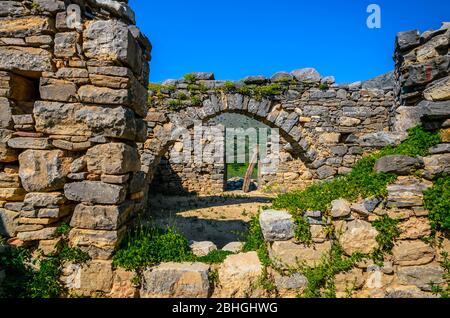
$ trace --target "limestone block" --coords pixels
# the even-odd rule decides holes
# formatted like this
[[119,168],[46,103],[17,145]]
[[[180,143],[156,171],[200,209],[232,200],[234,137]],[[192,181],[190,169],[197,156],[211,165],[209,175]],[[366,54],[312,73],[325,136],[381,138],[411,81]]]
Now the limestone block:
[[109,184],[97,181],[85,181],[81,182],[77,182],[64,185],[64,191],[66,198],[72,201],[88,203],[95,204],[118,204],[122,203],[125,199],[126,195],[126,187],[119,185]]
[[399,155],[388,155],[390,156],[385,156],[377,160],[375,164],[375,171],[379,173],[394,173],[398,175],[406,175],[410,174],[416,170],[421,168],[422,163],[419,159],[407,156]]
[[378,245],[376,238],[378,232],[370,223],[360,220],[354,220],[346,224],[345,230],[339,238],[339,241],[344,251],[347,255],[351,255],[356,252],[363,253],[367,254],[372,252]]
[[41,48],[19,47],[7,46],[9,47],[0,47],[0,69],[15,71],[19,71],[26,75],[35,75],[38,73],[47,71],[50,72],[53,70],[52,57],[49,52]]
[[419,288],[424,291],[431,291],[431,282],[437,285],[444,283],[443,279],[444,271],[442,267],[437,264],[431,264],[424,266],[416,266],[400,267],[397,272],[400,282],[406,285],[413,285]]
[[108,174],[112,175],[123,174],[131,172],[136,172],[140,170],[141,165],[137,149],[126,144],[122,143],[109,143],[96,146],[89,149],[86,154],[86,159],[88,172],[98,174]]
[[66,181],[72,159],[66,155],[62,150],[25,150],[19,157],[19,162],[20,166],[19,171],[19,175],[24,189],[28,192],[47,192],[62,189]]
[[143,282],[140,294],[141,298],[208,298],[210,287],[208,278],[209,266],[202,263],[164,263],[155,267],[147,269],[143,274]]
[[413,241],[400,241],[396,243],[393,249],[394,263],[403,266],[420,265],[424,265],[430,263],[434,259],[435,255],[433,248],[428,245],[422,241],[418,240]]
[[265,210],[260,214],[259,221],[264,238],[267,241],[284,241],[293,238],[295,229],[295,225],[291,214],[286,211],[269,210]]
[[329,241],[319,244],[315,244],[312,246],[306,246],[302,244],[297,244],[291,241],[278,241],[273,243],[269,250],[270,256],[275,263],[282,267],[287,266],[295,266],[299,263],[305,262],[309,266],[313,266],[321,261],[322,257],[328,255],[331,249],[331,242]]
[[91,206],[83,204],[80,204],[76,206],[75,210],[70,223],[71,227],[84,229],[101,230],[118,230],[125,222],[132,211],[134,206],[130,200],[118,206],[107,206],[97,205]]

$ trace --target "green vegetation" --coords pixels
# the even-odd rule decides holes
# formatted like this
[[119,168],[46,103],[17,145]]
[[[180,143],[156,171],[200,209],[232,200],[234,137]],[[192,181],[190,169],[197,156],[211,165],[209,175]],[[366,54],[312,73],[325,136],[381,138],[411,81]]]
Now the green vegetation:
[[[244,177],[247,170],[249,166],[249,163],[230,163],[226,165],[227,176],[227,180],[228,179],[236,177]],[[256,166],[252,174],[252,179],[257,179],[258,177],[258,167]]]
[[313,267],[302,264],[298,270],[307,278],[308,284],[306,288],[298,297],[307,298],[335,298],[336,296],[335,277],[337,274],[351,270],[357,263],[364,259],[364,254],[355,253],[350,257],[346,257],[343,252],[341,247],[334,241],[330,254],[326,256],[324,256],[319,264]]
[[444,175],[437,178],[432,188],[428,189],[424,194],[424,204],[425,208],[429,210],[429,218],[431,222],[432,229],[436,231],[438,230],[443,231],[449,232],[450,228],[450,175]]
[[[13,298],[57,298],[64,295],[66,291],[59,279],[62,273],[64,263],[69,262],[77,264],[84,263],[90,259],[88,254],[78,249],[70,248],[67,243],[67,239],[64,235],[56,247],[54,252],[46,256],[41,256],[38,258],[32,258],[32,251],[25,248],[12,246],[7,246],[5,252],[0,255],[0,268],[5,269],[5,279],[2,284],[2,288],[0,297]],[[60,233],[67,233],[67,224],[60,227]]]
[[443,276],[444,282],[443,286],[440,286],[433,283],[434,282],[431,283],[432,289],[433,294],[438,295],[442,298],[450,298],[450,263],[449,254],[446,252],[442,252],[441,254],[443,261],[442,259],[441,266],[442,266],[444,270],[444,274]]
[[328,84],[324,83],[322,83],[319,85],[319,89],[323,91],[325,91],[329,89],[329,88]]
[[225,82],[223,87],[219,88],[218,91],[222,91],[226,93],[237,93],[255,98],[255,99],[260,100],[263,98],[269,97],[282,94],[287,90],[287,85],[283,83],[275,83],[264,85],[245,85],[239,88],[232,82],[228,81]]
[[196,95],[192,96],[191,97],[191,102],[192,106],[201,106],[202,104],[202,98]]
[[384,260],[384,253],[391,253],[394,246],[394,241],[400,234],[398,227],[399,221],[393,219],[386,215],[385,215],[380,218],[372,223],[372,224],[379,233],[376,238],[376,240],[378,243],[378,249],[374,251],[372,257],[377,264],[382,265]]
[[341,198],[345,199],[352,202],[360,198],[375,196],[385,197],[387,194],[386,186],[396,180],[396,174],[376,173],[374,167],[376,160],[387,155],[398,154],[412,156],[427,155],[429,148],[439,143],[440,139],[438,134],[424,131],[420,126],[409,130],[409,138],[396,147],[386,147],[381,150],[358,161],[349,174],[337,177],[329,181],[318,182],[301,191],[295,191],[280,195],[274,200],[273,205],[275,209],[288,209],[293,215],[298,225],[301,225],[304,212],[309,210],[325,212],[329,210],[332,201]]
[[209,254],[205,256],[197,257],[197,261],[209,264],[216,264],[221,263],[225,260],[227,256],[233,254],[232,252],[220,250],[216,250],[209,253]]
[[261,262],[264,267],[270,266],[271,262],[268,251],[266,243],[263,236],[259,221],[259,215],[252,218],[248,225],[248,231],[244,235],[244,241],[243,252],[256,251]]
[[113,261],[113,266],[121,267],[130,270],[143,268],[157,264],[161,262],[175,262],[192,261],[194,257],[189,246],[189,242],[183,236],[172,229],[162,230],[150,225],[140,225],[128,233],[121,247],[114,256]]
[[189,83],[195,83],[196,79],[196,76],[194,74],[190,73],[188,74],[186,74],[182,77]]

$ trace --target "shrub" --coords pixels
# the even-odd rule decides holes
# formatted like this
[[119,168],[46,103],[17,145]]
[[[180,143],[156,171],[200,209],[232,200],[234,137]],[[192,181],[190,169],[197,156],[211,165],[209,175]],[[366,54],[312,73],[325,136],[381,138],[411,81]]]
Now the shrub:
[[382,265],[384,261],[384,253],[391,253],[394,246],[394,241],[400,234],[398,227],[399,221],[393,219],[386,215],[385,215],[371,223],[374,227],[379,233],[376,237],[376,240],[378,244],[378,248],[373,252],[372,257],[377,264]]
[[437,178],[432,188],[428,189],[424,194],[424,204],[425,208],[429,210],[429,218],[431,222],[432,229],[435,230],[450,231],[450,175],[444,175]]
[[185,80],[189,83],[194,83],[196,80],[196,76],[194,74],[190,73],[188,74],[186,74],[183,76]]
[[228,256],[234,253],[227,251],[220,250],[211,251],[208,255],[199,257],[196,260],[196,261],[205,263],[210,264],[216,264],[221,263],[225,260],[227,256]]
[[244,236],[244,242],[243,251],[246,252],[252,251],[256,251],[260,260],[264,267],[268,267],[271,263],[266,243],[263,236],[259,221],[259,215],[252,218],[248,225],[248,229]]
[[195,257],[192,253],[187,239],[173,229],[162,230],[150,225],[140,225],[128,233],[120,249],[115,254],[113,258],[113,265],[124,268],[129,270],[140,269],[157,264],[161,262],[174,262],[193,261]]
[[304,265],[300,265],[300,271],[307,279],[308,283],[306,289],[298,297],[309,298],[336,298],[335,277],[337,274],[351,270],[357,263],[364,259],[365,255],[356,253],[349,257],[344,256],[342,249],[336,242],[334,242],[329,255],[323,256],[321,262],[317,265],[313,267]]

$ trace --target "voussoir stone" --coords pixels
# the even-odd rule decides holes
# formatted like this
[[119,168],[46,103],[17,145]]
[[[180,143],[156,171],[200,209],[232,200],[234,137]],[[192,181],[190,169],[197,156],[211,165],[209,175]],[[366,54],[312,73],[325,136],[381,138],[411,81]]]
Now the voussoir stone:
[[24,189],[28,192],[50,192],[56,190],[62,189],[66,181],[66,178],[69,173],[72,158],[67,156],[62,150],[27,150],[19,155],[19,175]]
[[291,239],[294,235],[295,227],[294,221],[291,214],[287,211],[265,210],[260,214],[259,221],[264,238],[267,241],[282,241]]
[[122,143],[109,143],[92,147],[87,151],[86,156],[87,168],[90,173],[103,174],[108,174],[113,175],[139,171],[141,165],[139,155],[137,149],[126,144]]
[[118,204],[122,203],[125,199],[126,195],[126,188],[120,185],[109,184],[97,181],[85,181],[81,182],[77,182],[64,185],[64,191],[66,198],[72,201],[78,202],[82,202],[94,204]]
[[407,175],[411,173],[416,170],[421,168],[422,163],[420,159],[402,155],[391,155],[389,156],[385,156],[377,160],[375,166],[375,171],[379,173],[394,173],[398,175]]
[[204,298],[208,297],[210,290],[208,275],[210,267],[202,263],[165,263],[148,269],[143,272],[143,281],[140,293],[141,298]]
[[346,224],[344,232],[339,237],[339,241],[344,251],[347,255],[351,255],[357,252],[367,254],[371,253],[374,249],[378,247],[376,239],[378,232],[371,224],[365,221],[359,220],[354,220]]

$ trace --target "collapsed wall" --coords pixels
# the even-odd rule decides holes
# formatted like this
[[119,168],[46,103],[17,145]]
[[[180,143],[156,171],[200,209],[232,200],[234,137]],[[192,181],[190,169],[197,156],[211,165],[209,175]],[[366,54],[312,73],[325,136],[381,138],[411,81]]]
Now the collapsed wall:
[[[66,273],[73,289],[109,292],[112,282],[111,256],[123,235],[127,221],[146,205],[145,174],[141,169],[137,143],[144,142],[146,138],[147,89],[151,46],[147,38],[135,27],[134,15],[126,1],[88,1],[27,0],[23,1],[0,1],[0,232],[14,245],[37,245],[45,253],[50,253],[59,241],[57,229],[61,222],[69,222],[72,228],[69,235],[71,245],[89,253],[93,260],[86,266],[69,267]],[[91,276],[100,274],[111,278],[101,284]]]

